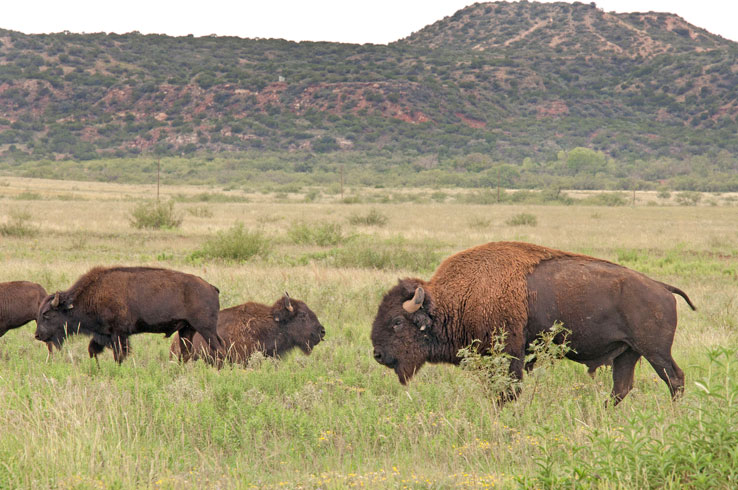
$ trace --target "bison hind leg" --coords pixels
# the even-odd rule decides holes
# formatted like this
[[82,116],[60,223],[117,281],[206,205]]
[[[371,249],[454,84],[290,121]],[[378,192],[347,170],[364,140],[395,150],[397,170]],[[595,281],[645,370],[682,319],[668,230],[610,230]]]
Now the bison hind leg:
[[672,399],[676,399],[684,392],[684,373],[670,356],[667,357],[661,356],[646,357],[646,358],[662,380],[666,383],[669,388],[672,398]]
[[612,364],[613,386],[611,396],[614,401],[615,406],[631,391],[633,384],[635,365],[642,355],[629,348],[614,359]]

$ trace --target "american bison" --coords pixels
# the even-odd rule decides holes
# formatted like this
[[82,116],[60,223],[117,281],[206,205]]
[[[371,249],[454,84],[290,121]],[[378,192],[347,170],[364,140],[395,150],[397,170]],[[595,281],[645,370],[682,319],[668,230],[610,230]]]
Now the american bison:
[[31,321],[36,319],[40,304],[47,295],[46,291],[41,285],[27,281],[14,281],[8,282],[0,283],[0,338],[9,330],[20,327]]
[[[315,314],[304,302],[291,298],[286,294],[276,301],[272,306],[250,302],[220,311],[217,330],[219,335],[225,343],[226,356],[231,362],[246,363],[253,352],[259,351],[268,356],[278,357],[295,347],[299,348],[306,354],[310,354],[312,350],[325,336],[325,330]],[[201,352],[205,352],[205,340],[200,334],[195,334],[192,349],[193,357],[198,358]],[[186,361],[189,357],[183,356],[179,340],[174,338],[170,350],[172,355]]]
[[566,356],[591,368],[612,362],[614,387],[611,395],[616,405],[632,388],[635,364],[641,356],[645,357],[668,386],[674,398],[683,391],[684,375],[670,355],[677,322],[676,303],[672,293],[682,296],[694,310],[692,303],[683,291],[611,262],[526,243],[510,242],[493,242],[457,253],[444,261],[429,281],[412,278],[403,279],[384,296],[373,324],[371,335],[376,361],[395,370],[401,384],[405,384],[425,362],[459,364],[458,351],[479,339],[481,352],[487,351],[496,332],[506,332],[506,352],[512,356],[509,369],[512,376],[521,380],[526,347],[543,331],[559,320],[571,332],[567,338],[573,350]]
[[113,349],[115,360],[120,364],[129,352],[128,336],[139,333],[164,333],[167,337],[176,332],[185,344],[182,349],[187,349],[195,333],[201,334],[209,347],[210,354],[220,359],[224,353],[223,346],[216,332],[219,306],[219,290],[197,276],[166,269],[142,267],[96,267],[80,277],[70,289],[47,296],[42,303],[38,311],[36,339],[46,342],[52,342],[59,348],[69,333],[84,333],[93,337],[89,347],[90,357],[96,357],[107,345]]

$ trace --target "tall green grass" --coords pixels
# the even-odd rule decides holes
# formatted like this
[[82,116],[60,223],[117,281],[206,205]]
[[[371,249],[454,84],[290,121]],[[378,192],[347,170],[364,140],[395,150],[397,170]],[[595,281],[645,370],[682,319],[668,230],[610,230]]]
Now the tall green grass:
[[[170,339],[148,333],[132,337],[133,354],[119,367],[107,350],[98,364],[88,358],[86,337],[77,335],[47,361],[46,346],[33,339],[34,322],[0,337],[0,488],[124,489],[255,488],[341,489],[346,488],[735,488],[736,378],[738,347],[734,207],[571,207],[510,203],[500,207],[458,203],[448,194],[444,203],[370,204],[296,203],[210,201],[214,216],[186,219],[175,234],[132,229],[126,219],[136,189],[91,186],[90,192],[104,192],[104,198],[65,201],[42,199],[25,202],[34,225],[45,231],[32,237],[0,237],[0,280],[32,279],[52,291],[66,288],[94,264],[159,265],[197,274],[218,287],[223,308],[249,301],[271,304],[286,291],[310,305],[326,329],[326,336],[309,357],[294,351],[281,359],[226,366],[219,371],[199,361],[182,365],[168,358]],[[694,313],[677,297],[679,321],[672,355],[686,373],[685,396],[675,403],[647,361],[636,366],[633,391],[616,407],[606,406],[612,384],[610,369],[600,369],[591,380],[585,366],[564,359],[541,362],[522,380],[517,401],[499,404],[475,371],[447,365],[426,364],[407,386],[400,385],[395,374],[372,359],[371,325],[382,297],[403,276],[430,278],[440,261],[454,252],[486,241],[521,239],[609,259],[684,289],[699,308]],[[288,238],[293,223],[341,224],[342,241],[325,245]],[[366,215],[373,209],[387,217],[386,225],[355,233],[347,219],[353,214]],[[536,227],[504,226],[505,219],[525,211],[539,218]],[[257,253],[231,256],[229,250],[247,249],[252,237],[266,245]],[[43,195],[60,192],[22,182],[22,188]],[[181,189],[191,195],[203,189]]]

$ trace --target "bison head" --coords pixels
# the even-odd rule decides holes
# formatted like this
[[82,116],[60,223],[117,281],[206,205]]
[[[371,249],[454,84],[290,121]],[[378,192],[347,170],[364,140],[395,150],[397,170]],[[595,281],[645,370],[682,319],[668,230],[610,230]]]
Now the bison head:
[[71,329],[74,323],[75,333],[79,323],[73,321],[72,314],[74,306],[71,300],[62,292],[57,292],[53,295],[47,296],[41,303],[37,316],[37,326],[35,334],[36,339],[47,343],[47,346],[53,345],[60,349],[68,333],[73,333]]
[[297,300],[291,299],[285,291],[285,295],[276,302],[272,307],[272,315],[274,320],[287,338],[290,344],[298,347],[306,354],[310,354],[314,346],[318,344],[325,337],[325,330],[315,314],[304,302]]
[[400,383],[405,384],[430,357],[430,332],[432,324],[431,313],[432,304],[429,292],[424,287],[424,282],[417,279],[403,279],[386,294],[381,302],[372,327],[371,338],[374,348],[374,357],[377,362],[393,369],[399,378]]

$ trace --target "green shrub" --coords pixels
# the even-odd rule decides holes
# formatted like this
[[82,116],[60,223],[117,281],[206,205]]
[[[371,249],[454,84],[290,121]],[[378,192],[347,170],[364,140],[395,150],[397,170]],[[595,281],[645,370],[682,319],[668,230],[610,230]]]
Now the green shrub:
[[41,200],[42,198],[43,197],[39,194],[34,192],[27,191],[26,191],[14,196],[13,199],[20,200]]
[[148,201],[138,203],[131,212],[129,220],[132,226],[139,229],[147,228],[156,229],[171,229],[178,228],[182,222],[182,217],[175,212],[174,207],[174,201],[169,201],[164,203]]
[[660,199],[668,199],[671,197],[671,193],[669,191],[665,190],[661,190],[657,193],[657,197]]
[[510,363],[514,356],[505,352],[506,342],[506,332],[502,331],[496,334],[492,339],[492,344],[486,353],[479,352],[480,339],[475,339],[470,345],[459,350],[456,357],[461,358],[460,367],[465,371],[471,372],[478,380],[482,389],[486,391],[491,395],[493,400],[500,396],[514,396],[519,390],[519,381],[509,373]]
[[505,201],[508,197],[506,191],[501,190],[498,197],[498,192],[495,190],[482,190],[480,191],[458,195],[457,199],[459,202],[469,204],[481,204],[485,205],[501,203]]
[[492,225],[492,220],[490,219],[480,217],[472,217],[469,221],[469,226],[473,228],[488,228]]
[[210,218],[214,216],[213,211],[209,207],[205,206],[194,206],[196,207],[187,208],[187,213],[195,217],[206,218]]
[[617,192],[602,192],[587,197],[581,200],[581,204],[600,206],[624,206],[628,204],[628,200],[623,193]]
[[21,237],[27,237],[36,235],[39,232],[38,227],[31,223],[32,215],[27,210],[13,209],[9,209],[8,218],[7,222],[0,225],[0,235],[4,236]]
[[208,238],[204,243],[202,247],[191,255],[191,258],[217,258],[227,260],[242,262],[248,260],[257,255],[263,256],[269,253],[272,248],[272,241],[260,231],[248,231],[241,222],[226,230],[217,232],[215,236]]
[[434,201],[441,203],[445,202],[448,196],[449,195],[444,192],[440,191],[436,191],[431,194],[430,198]]
[[296,244],[312,244],[322,246],[336,245],[342,243],[346,238],[343,234],[341,225],[336,223],[327,223],[319,225],[294,224],[288,229],[287,234],[289,239]]
[[388,221],[388,217],[375,209],[371,209],[366,215],[355,214],[351,215],[348,219],[349,223],[353,225],[374,226],[385,226]]
[[537,217],[529,213],[519,213],[506,220],[506,224],[513,226],[537,226]]
[[703,195],[699,192],[693,191],[684,191],[676,194],[676,200],[680,205],[687,206],[696,206],[701,199]]

